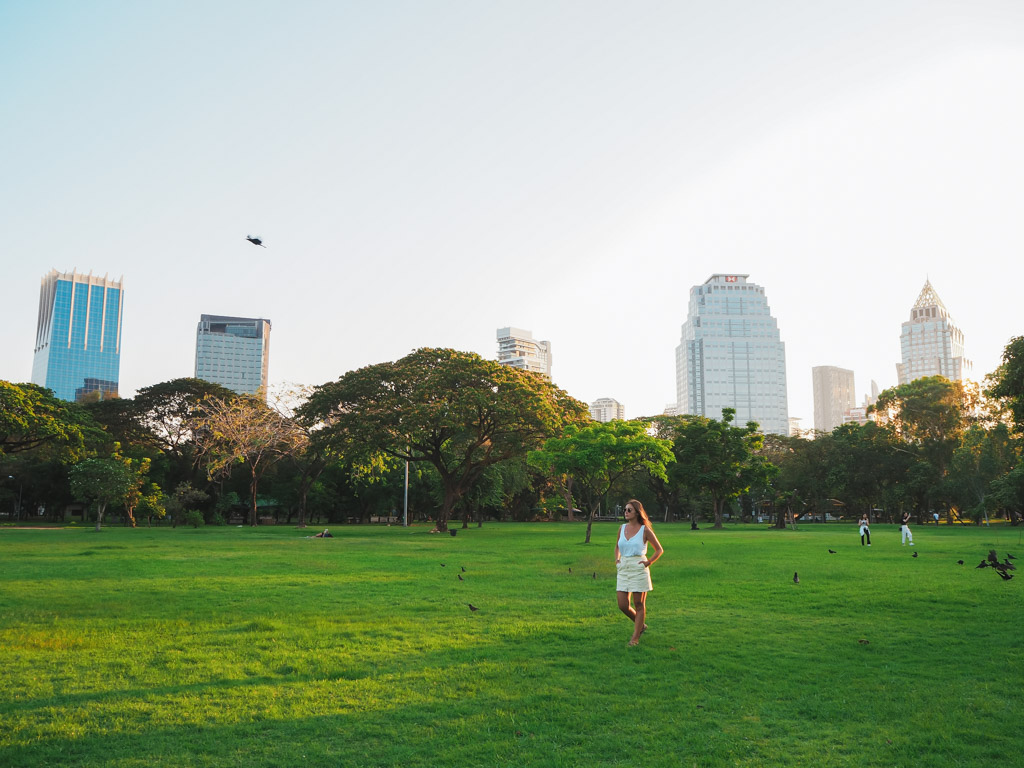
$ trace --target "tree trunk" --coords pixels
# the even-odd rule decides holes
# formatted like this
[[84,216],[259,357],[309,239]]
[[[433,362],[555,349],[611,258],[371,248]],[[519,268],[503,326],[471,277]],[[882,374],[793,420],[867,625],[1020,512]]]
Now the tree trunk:
[[562,487],[563,495],[565,499],[567,514],[567,518],[569,522],[575,522],[571,489],[573,481],[570,476]]
[[251,497],[250,520],[249,522],[250,526],[254,527],[258,525],[257,516],[257,500],[258,478],[254,470],[253,472],[251,486]]
[[596,512],[599,506],[599,502],[598,504],[592,504],[588,517],[588,522],[586,532],[585,543],[590,543],[591,539],[592,525]]
[[714,523],[713,529],[723,529],[723,515],[724,499],[720,499],[716,497],[713,497]]
[[101,532],[101,524],[104,512],[105,512],[106,503],[97,502],[97,515],[96,519],[95,532]]

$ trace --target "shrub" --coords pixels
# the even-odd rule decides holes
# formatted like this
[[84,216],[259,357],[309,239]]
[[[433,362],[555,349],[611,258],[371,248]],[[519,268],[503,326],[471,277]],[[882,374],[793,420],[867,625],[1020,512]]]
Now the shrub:
[[204,518],[202,512],[191,508],[184,513],[184,522],[196,528],[205,524]]

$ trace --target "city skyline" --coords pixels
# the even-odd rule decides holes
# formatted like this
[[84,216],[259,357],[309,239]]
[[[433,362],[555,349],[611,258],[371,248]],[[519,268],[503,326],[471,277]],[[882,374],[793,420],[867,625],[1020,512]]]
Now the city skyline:
[[[226,2],[211,7],[100,13],[94,7],[6,4],[0,11],[0,64],[8,75],[0,106],[13,119],[0,123],[5,271],[0,288],[0,376],[19,382],[31,377],[37,279],[53,266],[126,275],[132,289],[122,341],[121,394],[192,372],[195,318],[212,306],[229,315],[274,317],[273,382],[317,384],[423,346],[453,347],[493,358],[493,329],[511,321],[543,332],[559,349],[554,382],[585,403],[614,392],[633,415],[654,415],[673,401],[673,353],[689,287],[715,272],[750,273],[768,289],[786,347],[789,414],[812,422],[811,367],[836,364],[886,388],[896,385],[900,327],[927,277],[937,286],[967,340],[975,380],[995,369],[1006,342],[1021,331],[1009,317],[1016,282],[1008,271],[1024,244],[1015,220],[1024,198],[1023,104],[1011,97],[1024,74],[1024,8],[985,0],[957,9],[919,2],[871,3],[839,8],[792,3],[694,8],[686,3],[494,4],[473,9],[454,3],[351,5],[309,2],[288,9]],[[313,343],[336,331],[339,343]]]

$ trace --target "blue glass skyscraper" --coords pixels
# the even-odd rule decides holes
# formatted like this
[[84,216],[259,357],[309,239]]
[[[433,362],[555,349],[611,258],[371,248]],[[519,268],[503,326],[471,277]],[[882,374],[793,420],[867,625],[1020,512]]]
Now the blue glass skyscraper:
[[735,424],[742,425],[749,421],[757,421],[762,432],[784,435],[789,433],[785,351],[776,321],[771,315],[764,288],[747,281],[747,275],[714,274],[702,285],[691,287],[687,320],[682,327],[681,342],[676,350],[677,394],[677,413],[700,415],[721,420],[723,407],[736,409]]
[[117,396],[118,391],[123,295],[122,281],[77,273],[59,273],[55,269],[42,278],[32,382],[51,389],[57,397],[70,401],[80,401],[90,396],[104,398]]

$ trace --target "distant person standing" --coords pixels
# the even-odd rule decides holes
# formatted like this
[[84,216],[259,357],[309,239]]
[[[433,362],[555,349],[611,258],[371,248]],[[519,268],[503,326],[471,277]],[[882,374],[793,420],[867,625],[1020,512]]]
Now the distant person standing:
[[902,515],[901,530],[901,546],[907,544],[909,539],[909,546],[914,546],[912,535],[909,526],[910,518],[911,516],[909,511],[904,511]]
[[933,518],[936,525],[938,528],[939,524],[940,517],[938,513],[939,512],[933,512]]
[[[649,520],[641,502],[632,498],[625,506],[624,516],[627,522],[621,526],[615,549],[617,577],[617,600],[619,609],[634,622],[634,631],[628,645],[635,646],[646,629],[646,593],[652,589],[649,567],[662,556],[663,549],[653,531]],[[653,558],[647,559],[648,544],[652,544],[655,550]]]
[[859,522],[859,532],[862,546],[865,546],[865,537],[866,539],[866,545],[871,547],[870,538],[870,533],[868,516],[865,512],[862,516]]

